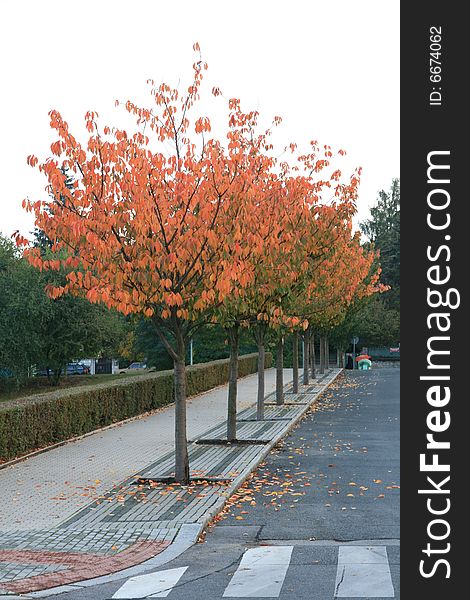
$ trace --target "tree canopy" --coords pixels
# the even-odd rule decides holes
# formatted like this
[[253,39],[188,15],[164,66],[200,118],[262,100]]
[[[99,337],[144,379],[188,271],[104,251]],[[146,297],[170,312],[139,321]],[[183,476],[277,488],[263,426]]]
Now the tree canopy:
[[[270,136],[282,120],[275,116],[269,128],[260,128],[258,111],[243,110],[240,99],[230,98],[221,109],[226,115],[223,138],[214,136],[210,118],[199,109],[206,63],[199,59],[194,63],[191,83],[183,93],[169,85],[150,82],[153,105],[149,110],[127,100],[123,107],[136,120],[133,134],[115,127],[99,125],[98,115],[90,110],[85,116],[87,139],[80,143],[59,111],[50,112],[51,126],[59,137],[51,146],[52,156],[41,162],[32,155],[27,160],[47,177],[50,200],[24,201],[24,207],[35,214],[36,225],[52,243],[46,254],[17,234],[17,244],[26,246],[25,257],[42,272],[61,274],[58,280],[52,275],[46,287],[49,298],[60,301],[72,295],[128,315],[135,314],[149,321],[173,361],[175,376],[175,478],[188,483],[189,471],[186,435],[185,359],[188,341],[203,324],[216,323],[228,329],[241,325],[252,326],[259,349],[258,419],[263,417],[264,395],[263,385],[265,337],[268,330],[305,329],[310,323],[327,328],[339,319],[353,299],[381,291],[375,250],[362,247],[352,228],[361,170],[345,176],[340,169],[344,149],[335,150],[312,139],[306,152],[299,151],[296,142],[281,150],[273,146]],[[211,95],[223,102],[220,90],[214,87]]]

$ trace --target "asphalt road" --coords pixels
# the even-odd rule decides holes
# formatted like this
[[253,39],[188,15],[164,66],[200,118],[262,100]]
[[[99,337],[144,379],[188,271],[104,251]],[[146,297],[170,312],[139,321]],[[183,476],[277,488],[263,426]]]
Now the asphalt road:
[[138,577],[134,582],[125,580],[55,596],[63,600],[100,600],[118,598],[167,597],[171,600],[216,600],[224,598],[263,597],[303,600],[329,600],[335,598],[399,598],[399,368],[385,368],[369,371],[347,371],[323,396],[316,410],[312,410],[268,458],[217,523],[209,529],[204,542],[196,545],[154,573]]

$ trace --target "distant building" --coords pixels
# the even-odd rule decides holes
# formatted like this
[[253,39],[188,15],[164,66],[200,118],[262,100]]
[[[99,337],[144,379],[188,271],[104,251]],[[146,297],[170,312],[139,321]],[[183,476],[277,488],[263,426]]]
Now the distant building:
[[85,365],[88,366],[90,370],[90,374],[119,374],[119,360],[114,358],[91,358],[87,359],[82,359],[80,362]]

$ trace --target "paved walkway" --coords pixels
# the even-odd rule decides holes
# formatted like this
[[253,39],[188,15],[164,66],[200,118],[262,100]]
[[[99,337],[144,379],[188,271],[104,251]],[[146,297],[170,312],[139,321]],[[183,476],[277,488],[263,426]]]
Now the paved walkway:
[[[0,471],[1,498],[0,531],[20,531],[55,526],[104,493],[174,449],[174,405],[156,411],[151,415],[133,420],[107,429],[36,456]],[[222,423],[226,417],[227,386],[221,386],[187,400],[188,439],[199,437],[210,425]],[[257,375],[251,375],[239,380],[238,409],[242,410],[252,404],[256,398]],[[271,393],[275,388],[275,369],[268,369],[266,373],[266,392]],[[292,377],[291,370],[286,370],[286,381]]]
[[[302,390],[298,395],[286,394],[286,405],[280,408],[272,404],[275,385],[275,370],[266,371],[266,414],[263,422],[254,421],[254,404],[256,397],[256,374],[239,381],[238,438],[253,441],[243,445],[224,445],[201,443],[205,438],[224,438],[227,386],[222,386],[188,400],[188,437],[195,442],[189,448],[192,475],[216,477],[222,480],[210,485],[195,482],[188,486],[168,485],[136,485],[136,476],[145,479],[170,475],[173,469],[174,406],[166,407],[151,415],[110,428],[33,457],[0,471],[0,484],[2,488],[2,509],[0,519],[0,591],[24,593],[72,584],[78,581],[106,575],[152,559],[168,547],[187,525],[195,525],[197,531],[219,510],[225,499],[262,458],[272,446],[306,410],[319,392],[339,371],[331,370],[323,381]],[[290,379],[292,371],[286,370],[286,380]],[[264,444],[251,442],[263,440]]]

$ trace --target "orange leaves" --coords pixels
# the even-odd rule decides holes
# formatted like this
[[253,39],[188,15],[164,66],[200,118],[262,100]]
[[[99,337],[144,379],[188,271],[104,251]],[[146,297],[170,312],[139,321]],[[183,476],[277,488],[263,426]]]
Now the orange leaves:
[[60,140],[51,144],[51,150],[54,155],[59,156],[61,155],[63,149],[63,145],[61,141]]
[[85,120],[86,128],[89,133],[91,133],[95,130],[96,124],[96,120],[99,114],[92,111],[88,111],[85,115]]
[[67,276],[66,275],[68,281],[72,284],[76,284],[78,280],[77,273],[72,271],[73,272],[68,273]]
[[[231,97],[226,108],[226,131],[221,140],[212,137],[210,118],[198,111],[205,62],[196,59],[186,95],[164,83],[157,85],[149,79],[154,105],[151,111],[129,100],[123,104],[138,129],[128,132],[106,125],[101,136],[97,113],[89,110],[85,116],[87,138],[80,145],[58,111],[50,111],[50,122],[58,137],[51,145],[52,157],[40,164],[36,156],[28,155],[27,163],[40,169],[46,179],[50,201],[24,202],[25,209],[34,213],[36,225],[54,242],[54,252],[62,253],[61,261],[47,261],[35,252],[27,250],[28,260],[39,269],[67,269],[67,286],[48,291],[58,297],[65,293],[83,294],[92,302],[101,302],[124,313],[140,312],[149,318],[193,320],[214,312],[241,315],[241,320],[262,322],[277,328],[306,328],[319,309],[330,315],[359,293],[366,295],[380,288],[375,276],[365,281],[374,257],[359,250],[359,241],[352,238],[351,220],[355,210],[360,168],[346,182],[333,162],[345,153],[312,141],[307,153],[299,154],[296,143],[290,144],[281,162],[270,138],[271,130],[260,130],[257,111],[243,111],[240,99]],[[67,169],[72,184],[66,185],[63,169]],[[213,97],[222,95],[218,87],[211,88]],[[275,116],[273,126],[281,125],[282,118]],[[22,245],[27,241],[17,235],[17,244]]]
[[180,293],[170,293],[172,292],[164,294],[163,299],[163,300],[168,307],[182,306],[184,301]]
[[66,292],[66,288],[64,287],[56,287],[49,285],[47,285],[45,289],[47,295],[52,299],[56,299],[61,297]]
[[14,240],[17,247],[21,247],[26,246],[29,244],[29,240],[20,234],[18,230],[14,232],[12,236]]
[[95,289],[91,289],[86,293],[86,297],[90,302],[95,303],[99,301],[101,296],[100,295],[99,291]]
[[202,117],[198,119],[197,118],[195,125],[195,131],[196,133],[209,132],[211,131],[211,127],[210,120],[206,117]]
[[215,299],[216,295],[214,289],[210,289],[208,290],[203,290],[201,294],[201,299],[205,302],[203,303],[207,304],[211,302]]

